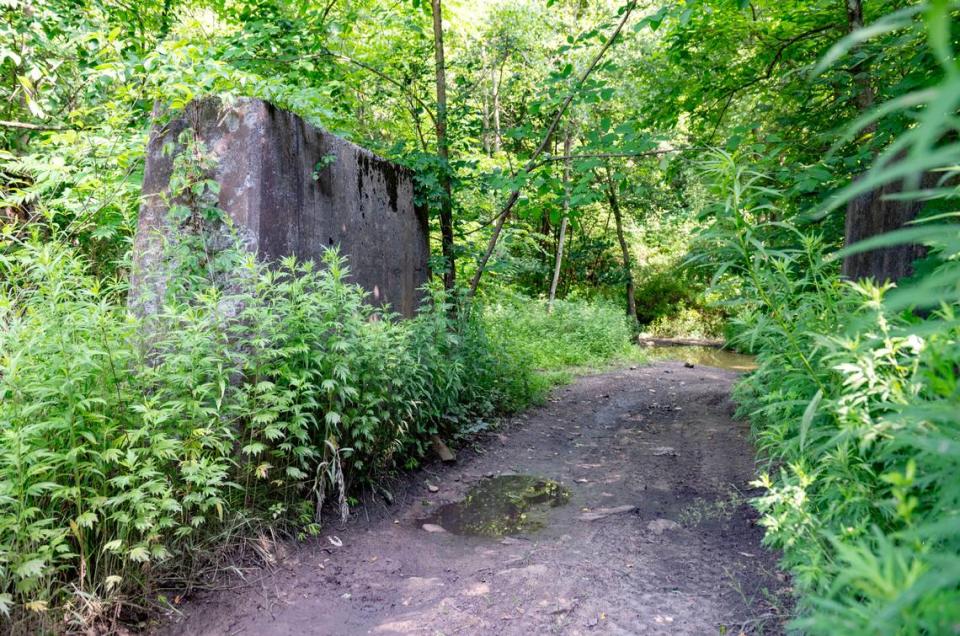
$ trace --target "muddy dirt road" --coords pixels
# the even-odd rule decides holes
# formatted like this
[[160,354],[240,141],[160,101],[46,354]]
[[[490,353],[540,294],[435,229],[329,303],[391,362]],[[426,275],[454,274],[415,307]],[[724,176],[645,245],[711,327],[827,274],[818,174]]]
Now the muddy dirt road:
[[[761,531],[744,499],[755,467],[745,424],[733,421],[729,391],[735,372],[662,360],[649,366],[586,377],[556,391],[547,404],[510,421],[451,466],[432,465],[410,477],[412,486],[390,506],[374,504],[343,527],[332,524],[320,539],[291,551],[270,573],[234,590],[209,594],[191,602],[165,630],[171,634],[263,635],[438,634],[656,634],[781,633],[785,579],[775,568],[775,557],[760,546]],[[478,484],[485,488],[469,500],[486,506],[502,486],[526,491],[506,493],[509,506],[493,508],[505,523],[486,525],[468,509],[438,512],[443,504],[461,500]],[[534,480],[493,480],[514,474],[532,475]],[[536,490],[545,484],[552,489],[546,498]],[[487,536],[455,534],[462,531],[485,532]]]

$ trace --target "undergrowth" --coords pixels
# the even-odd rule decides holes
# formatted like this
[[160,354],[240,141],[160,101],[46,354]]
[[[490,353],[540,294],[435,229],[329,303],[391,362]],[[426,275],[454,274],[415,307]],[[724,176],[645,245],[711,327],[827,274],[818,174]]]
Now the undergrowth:
[[11,236],[0,253],[0,611],[13,631],[90,629],[124,619],[124,609],[154,602],[150,595],[163,580],[185,580],[237,543],[266,531],[303,537],[318,532],[327,515],[346,516],[349,491],[387,470],[416,467],[435,433],[450,439],[475,428],[475,421],[528,406],[561,378],[535,370],[605,362],[629,348],[630,331],[620,309],[561,301],[550,316],[542,304],[515,296],[503,304],[462,303],[436,288],[427,289],[417,317],[406,320],[365,302],[366,292],[350,282],[346,261],[331,249],[320,264],[286,259],[267,267],[241,248],[228,218],[216,206],[216,190],[201,148],[188,130],[180,139],[169,199],[168,232],[163,238],[164,264],[174,269],[160,290],[147,277],[129,300],[125,282],[97,277],[81,252],[53,235]]
[[[670,262],[658,268],[651,266],[644,269],[638,281],[636,296],[637,318],[643,333],[655,337],[681,337],[711,339],[721,335],[725,316],[710,305],[710,298],[704,289],[705,283],[697,279],[682,263]],[[680,249],[688,250],[689,246],[684,243]]]
[[[715,282],[739,317],[733,326],[735,344],[756,353],[759,367],[735,389],[741,413],[749,417],[765,469],[757,483],[767,492],[756,500],[766,531],[765,543],[783,550],[783,563],[792,573],[799,604],[792,628],[811,634],[956,634],[960,626],[960,392],[960,231],[957,181],[960,150],[956,113],[960,103],[960,79],[949,33],[954,6],[944,1],[911,6],[884,18],[877,29],[900,30],[919,13],[925,18],[930,49],[943,71],[934,84],[866,113],[849,127],[840,144],[887,116],[905,116],[915,123],[878,156],[870,170],[815,208],[798,216],[767,176],[750,168],[750,157],[717,152],[704,168],[717,202],[711,211],[714,222],[702,237],[701,257],[716,267]],[[916,220],[900,229],[854,243],[839,252],[817,232],[819,219],[857,197],[887,184],[901,184],[897,199],[925,203]],[[903,244],[918,244],[927,248],[912,277],[898,282],[841,279],[840,262],[845,256]],[[824,65],[855,48],[860,40],[853,34],[836,45]],[[932,185],[922,187],[920,174],[938,177]]]
[[[205,534],[240,516],[299,533],[317,531],[328,501],[344,515],[347,488],[393,465],[409,465],[423,455],[429,434],[455,432],[465,420],[519,407],[533,398],[530,367],[486,337],[477,314],[464,311],[453,318],[443,293],[433,292],[416,318],[403,322],[364,303],[364,291],[347,282],[344,260],[330,251],[322,267],[288,260],[274,270],[244,258],[239,286],[195,285],[166,302],[152,327],[126,311],[122,287],[95,279],[73,251],[54,242],[25,245],[0,257],[0,580],[0,609],[32,625],[64,612],[68,624],[87,625],[93,617],[82,615],[92,596],[100,608],[143,593],[155,572],[191,551]],[[233,316],[224,307],[240,307]]]
[[766,532],[765,543],[783,551],[783,565],[792,572],[799,602],[795,628],[814,634],[954,634],[960,619],[960,446],[960,303],[956,293],[960,231],[955,223],[908,229],[929,243],[939,263],[923,288],[840,281],[838,260],[820,237],[785,222],[769,222],[778,199],[765,177],[741,166],[728,155],[718,154],[706,170],[720,194],[715,223],[704,236],[711,257],[723,263],[718,284],[735,286],[734,345],[756,352],[759,368],[740,383],[734,392],[742,414],[751,419],[758,450],[766,468],[757,482],[767,493],[756,500]]
[[535,369],[548,372],[561,371],[569,367],[587,367],[607,364],[613,360],[631,359],[639,354],[632,342],[633,333],[630,322],[621,307],[604,301],[556,300],[552,311],[548,312],[546,301],[531,299],[506,289],[497,289],[494,294],[486,294],[485,325],[491,339],[509,345],[516,354],[529,361]]

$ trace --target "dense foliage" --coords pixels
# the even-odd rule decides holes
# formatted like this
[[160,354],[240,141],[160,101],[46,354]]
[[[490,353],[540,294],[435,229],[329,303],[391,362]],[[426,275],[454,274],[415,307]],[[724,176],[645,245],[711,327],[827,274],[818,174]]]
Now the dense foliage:
[[[932,310],[924,319],[904,311],[890,285],[840,281],[838,265],[821,236],[784,224],[764,224],[758,205],[770,205],[769,179],[738,166],[722,155],[709,168],[723,190],[725,205],[709,234],[714,254],[722,255],[739,288],[741,308],[731,326],[735,344],[758,353],[759,368],[739,385],[735,394],[742,414],[753,422],[758,449],[766,469],[756,484],[767,490],[757,501],[767,533],[766,542],[782,550],[801,598],[799,626],[813,633],[949,633],[960,617],[960,571],[956,473],[960,468],[955,450],[960,402],[957,297],[930,297],[923,304]],[[955,258],[959,233],[939,226],[929,233],[947,241],[933,241],[942,256]],[[955,261],[946,262],[937,270],[956,279]],[[795,240],[784,242],[783,231],[789,231]]]
[[[102,599],[121,600],[127,593],[141,594],[161,577],[183,576],[210,557],[209,533],[216,532],[227,549],[231,542],[218,533],[243,522],[245,537],[265,523],[302,533],[317,530],[328,499],[327,514],[345,514],[350,484],[369,479],[394,466],[412,467],[423,456],[432,433],[452,434],[495,412],[519,408],[537,398],[546,385],[534,375],[524,351],[516,354],[515,337],[499,332],[488,338],[479,312],[460,311],[453,320],[443,292],[435,291],[415,320],[400,321],[363,303],[364,291],[347,283],[345,262],[332,251],[321,268],[289,261],[271,270],[246,257],[244,285],[226,290],[212,280],[197,280],[167,303],[152,324],[132,317],[116,298],[123,290],[93,276],[75,252],[55,244],[22,246],[3,257],[0,401],[3,443],[0,449],[0,559],[2,612],[18,607],[40,613],[56,608],[79,626],[100,617]],[[562,363],[603,361],[611,342],[623,342],[623,332],[601,342],[574,320],[596,310],[572,303],[549,323],[567,334]],[[525,334],[524,345],[547,344],[547,334]],[[623,318],[617,312],[607,320],[623,331]],[[242,307],[236,315],[225,315],[223,307]]]
[[[949,633],[959,622],[958,418],[957,121],[960,96],[955,1],[709,0],[643,4],[630,0],[377,1],[195,0],[0,0],[0,611],[25,624],[88,626],[198,568],[220,549],[270,526],[294,533],[314,532],[325,507],[336,513],[349,498],[351,485],[374,482],[382,471],[417,465],[433,432],[452,440],[500,411],[521,408],[578,365],[598,365],[633,355],[625,345],[635,332],[710,337],[726,332],[735,346],[758,353],[760,367],[736,389],[743,415],[751,419],[764,467],[761,509],[769,543],[781,549],[798,593],[796,628],[814,633]],[[171,206],[182,233],[171,245],[181,266],[157,317],[128,312],[128,272],[151,114],[209,94],[265,98],[415,170],[418,200],[430,210],[436,281],[416,319],[405,321],[369,306],[349,280],[349,264],[332,252],[324,263],[259,264],[231,246],[214,260],[244,274],[227,286],[194,241],[206,231],[230,231],[206,164],[180,161],[182,194],[205,207]],[[926,249],[910,277],[894,282],[843,277],[841,248],[882,226],[896,201],[914,205],[917,222],[852,250],[920,242]]]
[[[741,383],[736,391],[742,413],[752,420],[760,453],[768,468],[756,484],[767,490],[757,501],[768,543],[782,549],[801,599],[796,627],[817,634],[850,633],[937,634],[954,632],[960,619],[960,490],[955,476],[960,467],[957,445],[960,423],[960,269],[960,228],[955,219],[955,175],[960,146],[955,142],[958,74],[946,25],[951,22],[945,3],[903,12],[888,22],[887,29],[902,28],[913,12],[926,11],[930,54],[937,55],[941,73],[936,84],[903,97],[871,117],[915,118],[916,124],[897,138],[894,161],[880,161],[859,181],[853,183],[804,218],[813,220],[869,188],[930,169],[942,175],[934,188],[905,191],[904,199],[923,199],[927,205],[916,224],[848,247],[844,254],[920,241],[929,249],[911,281],[843,280],[828,230],[789,220],[790,195],[776,189],[776,179],[757,170],[758,163],[718,151],[703,169],[715,191],[714,222],[704,231],[698,258],[720,264],[715,280],[737,306],[732,328],[736,344],[758,353],[760,368]],[[850,135],[871,124],[868,116],[851,126]],[[850,39],[839,44],[838,51],[853,44]]]
[[[348,515],[348,492],[394,468],[417,466],[435,433],[451,440],[494,414],[515,410],[539,398],[552,379],[534,373],[532,363],[547,369],[578,363],[602,363],[623,350],[631,332],[621,311],[568,302],[521,334],[507,330],[500,311],[485,312],[479,302],[464,306],[439,289],[429,290],[417,317],[406,321],[365,302],[366,292],[349,282],[349,267],[333,249],[320,265],[288,258],[270,268],[245,251],[229,219],[216,204],[217,183],[208,178],[209,159],[187,130],[174,164],[168,222],[181,231],[163,244],[165,261],[174,268],[157,314],[127,308],[125,283],[95,275],[82,251],[62,240],[18,239],[0,257],[0,419],[3,423],[0,451],[0,612],[27,626],[62,615],[73,626],[91,625],[128,596],[139,598],[159,583],[188,576],[224,549],[269,527],[303,535],[319,531],[322,514]],[[607,329],[585,330],[583,318],[605,318]],[[550,350],[549,359],[531,354]]]
[[[409,464],[422,456],[429,432],[449,431],[462,418],[484,416],[497,407],[520,406],[527,400],[528,372],[506,352],[492,349],[475,317],[451,322],[441,292],[414,321],[400,322],[386,314],[375,321],[360,289],[345,282],[346,266],[332,251],[322,268],[288,262],[275,271],[246,260],[247,284],[228,293],[203,283],[165,305],[160,332],[131,317],[115,297],[119,289],[91,276],[80,258],[63,247],[26,245],[4,258],[2,291],[3,325],[0,331],[0,418],[4,422],[0,464],[0,562],[4,613],[21,604],[34,611],[61,606],[82,622],[90,600],[147,586],[155,564],[190,551],[204,533],[239,514],[264,521],[289,522],[305,532],[317,526],[326,499],[333,496],[345,515],[347,480],[363,479],[398,463]],[[243,308],[236,316],[224,316],[225,303]]]
[[631,345],[632,333],[628,319],[620,307],[601,301],[590,303],[574,299],[557,301],[550,312],[543,301],[536,302],[508,290],[498,290],[495,299],[488,300],[485,312],[490,337],[509,344],[517,355],[531,363],[534,368],[544,370],[562,369],[567,366],[605,365],[612,360],[622,360],[636,355]]

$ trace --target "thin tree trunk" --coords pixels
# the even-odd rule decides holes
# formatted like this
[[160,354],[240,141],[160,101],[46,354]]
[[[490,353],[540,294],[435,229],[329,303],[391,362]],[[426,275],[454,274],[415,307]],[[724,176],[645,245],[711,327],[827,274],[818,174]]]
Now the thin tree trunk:
[[447,136],[447,114],[445,68],[441,0],[432,0],[432,6],[435,52],[437,112],[436,121],[437,151],[441,165],[440,184],[443,192],[440,213],[441,245],[446,268],[443,276],[444,288],[449,291],[454,290],[456,273],[454,247],[454,237],[452,211],[452,189],[449,164],[449,142]]
[[627,315],[635,321],[637,317],[635,299],[635,286],[632,273],[632,261],[624,233],[622,216],[616,191],[609,165],[605,165],[607,189],[606,187],[608,201],[615,220],[616,231],[621,250],[624,271],[627,279],[626,286],[627,305],[626,309]]
[[[566,112],[571,102],[586,80],[596,68],[603,57],[619,35],[636,7],[636,2],[631,2],[627,7],[619,23],[586,69],[578,77],[573,87],[555,113],[540,143],[520,172],[528,173],[538,165],[538,160],[548,146],[560,120]],[[505,222],[520,196],[520,188],[512,191],[497,217],[496,225],[474,275],[471,281],[469,296],[475,295],[485,268],[495,248]]]
[[158,42],[163,40],[168,36],[171,23],[171,18],[172,0],[164,0],[162,5],[161,20],[158,36]]
[[494,135],[494,152],[499,154],[502,144],[500,114],[500,85],[503,73],[502,63],[500,67],[498,76],[494,78],[495,72],[495,67],[492,63],[491,66],[492,102],[493,129]]
[[[559,234],[553,275],[548,299],[547,312],[552,312],[554,302],[561,268],[562,260],[570,207],[570,160],[569,158],[564,161],[563,181],[564,189],[563,212]],[[569,157],[571,148],[571,131],[568,129],[565,136],[564,143],[564,155]]]
[[[484,153],[489,156],[491,153],[491,142],[490,138],[491,132],[491,125],[490,104],[492,100],[485,91],[482,91],[483,96],[482,103],[482,135],[481,135]],[[487,66],[487,54],[485,49],[483,49],[482,56],[482,62],[483,66]],[[492,70],[492,60],[490,66]]]
[[[547,290],[550,288],[556,252],[558,233],[551,221],[551,214],[541,212],[539,218],[538,241],[540,249],[538,253],[543,263],[545,271],[549,272],[543,282]],[[559,152],[559,147],[555,139],[553,153]],[[562,172],[563,167],[561,164],[560,168]]]

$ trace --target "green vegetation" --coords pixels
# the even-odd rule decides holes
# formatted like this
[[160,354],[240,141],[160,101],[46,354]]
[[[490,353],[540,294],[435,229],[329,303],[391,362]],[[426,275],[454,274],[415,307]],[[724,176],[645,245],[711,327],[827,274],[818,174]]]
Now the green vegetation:
[[[451,303],[443,289],[432,289],[416,318],[404,321],[364,302],[366,291],[350,283],[347,262],[331,249],[321,265],[287,259],[271,268],[231,243],[215,251],[216,236],[233,236],[229,219],[210,197],[218,184],[205,178],[203,149],[189,145],[176,160],[171,199],[193,203],[172,205],[169,214],[178,225],[204,228],[165,245],[167,262],[177,263],[158,315],[137,318],[125,307],[125,283],[95,276],[81,252],[59,240],[19,239],[0,258],[0,352],[0,421],[4,422],[0,452],[0,566],[4,582],[0,600],[2,613],[64,614],[77,627],[98,619],[90,600],[136,598],[165,578],[187,577],[220,551],[268,526],[302,536],[319,531],[323,513],[347,516],[348,491],[396,467],[413,468],[426,453],[433,433],[452,439],[490,416],[519,409],[541,398],[551,381],[532,367],[557,370],[571,364],[601,364],[627,347],[631,333],[622,310],[561,300],[553,313],[517,295],[508,309]],[[530,332],[507,329],[511,318],[529,315]]]
[[[399,321],[388,315],[370,321],[375,311],[362,302],[364,291],[345,282],[346,267],[333,251],[321,268],[287,262],[274,271],[247,259],[246,285],[228,292],[206,281],[166,302],[159,331],[130,317],[115,297],[120,291],[88,275],[80,258],[58,245],[27,246],[5,259],[2,291],[0,418],[4,423],[0,470],[4,508],[0,521],[0,561],[3,565],[4,611],[21,604],[38,611],[42,603],[79,613],[83,598],[140,591],[151,584],[152,563],[179,562],[215,527],[239,514],[253,522],[287,524],[298,533],[315,531],[328,497],[346,514],[347,487],[397,463],[410,465],[422,456],[429,433],[455,431],[460,422],[529,401],[529,370],[509,353],[492,347],[474,316],[451,321],[441,291],[415,320]],[[224,315],[223,306],[243,307],[236,316]]]
[[[269,528],[300,536],[318,531],[321,512],[342,512],[351,490],[422,461],[432,433],[454,441],[498,415],[527,406],[578,368],[634,359],[629,343],[635,333],[727,338],[760,362],[736,389],[742,415],[751,419],[763,469],[759,507],[769,544],[782,549],[798,598],[793,629],[816,634],[942,634],[960,625],[960,377],[958,192],[960,83],[956,3],[948,0],[693,0],[644,4],[629,0],[450,1],[123,0],[0,0],[0,617],[21,631],[92,628],[156,600],[161,581],[184,581],[232,545]],[[177,192],[192,204],[170,206],[181,231],[169,247],[179,265],[157,317],[136,318],[128,309],[129,264],[153,105],[177,108],[208,94],[265,98],[414,170],[418,202],[429,208],[435,277],[420,315],[408,321],[367,305],[347,275],[350,263],[331,251],[323,263],[260,263],[232,246],[212,255],[202,248],[207,231],[233,236],[199,146],[178,157]],[[220,267],[243,273],[235,285],[224,285]]]
[[[759,451],[768,466],[757,483],[767,490],[757,501],[768,543],[784,551],[784,563],[793,574],[800,601],[794,628],[819,634],[946,634],[960,625],[960,494],[955,477],[960,466],[956,446],[960,429],[960,333],[958,329],[960,226],[956,222],[956,121],[958,73],[950,39],[951,6],[941,3],[907,8],[878,21],[876,40],[897,32],[897,45],[913,42],[918,55],[932,55],[940,72],[921,67],[930,81],[910,84],[915,89],[858,118],[836,138],[827,165],[854,139],[895,129],[894,140],[864,176],[815,204],[783,186],[783,177],[770,176],[768,158],[757,152],[715,152],[701,167],[712,194],[712,221],[701,234],[694,258],[716,272],[713,282],[735,316],[730,327],[735,344],[757,353],[760,367],[737,387],[741,413],[752,420]],[[882,196],[917,215],[908,225],[855,242],[850,237],[863,207],[881,219],[889,202],[870,204],[870,189],[889,187]],[[886,267],[918,258],[912,275],[893,283],[856,278],[856,256],[878,249]],[[837,234],[826,221],[840,205],[847,205],[847,249],[836,252]],[[857,33],[839,42],[820,64],[821,68],[862,45]],[[897,252],[910,243],[923,243],[924,251]],[[914,21],[916,15],[925,17],[926,28]]]
[[[949,633],[960,617],[958,518],[957,455],[950,450],[956,445],[960,394],[957,360],[960,330],[950,296],[926,295],[910,284],[897,290],[869,282],[840,282],[838,263],[821,237],[786,224],[761,223],[758,205],[776,205],[775,193],[763,184],[769,181],[738,166],[726,155],[719,155],[709,169],[728,197],[709,235],[714,255],[721,254],[743,301],[731,328],[734,343],[758,353],[759,369],[740,383],[735,394],[742,415],[752,420],[758,449],[767,467],[757,483],[768,491],[756,501],[767,531],[766,542],[782,550],[801,597],[799,628],[815,633]],[[956,283],[957,229],[941,226],[921,227],[928,232],[937,255],[944,259],[933,275]],[[902,310],[907,299],[932,311],[924,318]],[[783,242],[782,230],[790,230],[793,239]]]
[[631,326],[622,309],[601,301],[589,302],[574,300],[555,301],[552,311],[548,312],[545,301],[534,301],[506,290],[498,290],[496,301],[488,300],[484,311],[489,336],[496,341],[507,343],[516,354],[539,370],[554,371],[571,366],[596,366],[637,355],[631,345],[632,335]]

